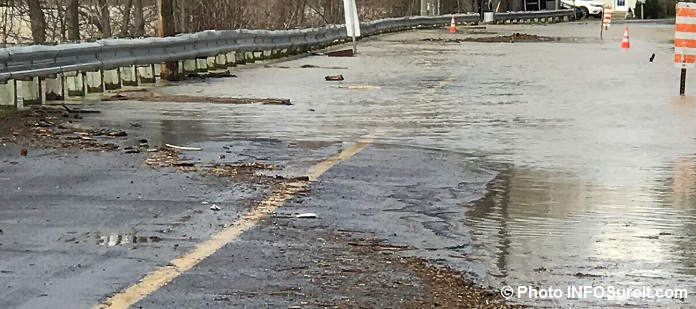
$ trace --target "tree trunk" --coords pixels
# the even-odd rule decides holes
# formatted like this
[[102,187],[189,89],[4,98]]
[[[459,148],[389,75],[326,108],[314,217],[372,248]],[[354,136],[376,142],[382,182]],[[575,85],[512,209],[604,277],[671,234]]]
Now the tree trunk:
[[[173,0],[157,0],[158,26],[158,32],[159,36],[164,37],[175,35],[176,28],[175,27]],[[178,68],[178,64],[177,60],[172,62],[168,62],[162,65],[160,74],[161,78],[170,81],[175,81],[180,79]]]
[[102,30],[102,38],[108,38],[112,37],[112,31],[110,21],[110,9],[108,4],[106,0],[98,0],[98,4],[100,13],[100,22]]
[[123,21],[121,29],[121,37],[127,37],[129,33],[130,29],[130,19],[131,11],[133,3],[133,0],[127,0],[125,6],[123,16]]
[[46,24],[44,12],[42,10],[41,5],[39,0],[28,0],[29,9],[30,25],[32,33],[32,36],[34,43],[44,43],[46,40]]
[[80,40],[79,19],[79,12],[78,14],[79,6],[79,0],[69,0],[67,7],[66,16],[67,29],[68,41],[74,42]]
[[134,28],[133,37],[141,37],[145,35],[145,23],[143,11],[143,0],[134,0]]

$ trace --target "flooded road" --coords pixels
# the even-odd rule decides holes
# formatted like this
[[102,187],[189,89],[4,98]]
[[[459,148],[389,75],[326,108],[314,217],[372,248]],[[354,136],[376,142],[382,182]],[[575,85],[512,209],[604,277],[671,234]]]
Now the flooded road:
[[[291,68],[270,67],[236,71],[238,78],[207,81],[160,89],[171,94],[204,93],[208,96],[273,97],[292,99],[293,106],[120,102],[102,103],[103,119],[99,124],[109,126],[124,125],[107,119],[142,122],[143,127],[162,131],[161,141],[177,144],[248,137],[321,142],[357,139],[362,136],[373,136],[382,144],[437,149],[466,156],[495,172],[480,198],[462,202],[463,228],[473,239],[466,252],[487,268],[480,281],[497,289],[505,285],[562,288],[584,285],[624,288],[685,289],[692,293],[696,284],[696,234],[694,198],[696,191],[696,102],[690,97],[678,98],[679,70],[672,65],[672,24],[630,24],[631,50],[619,49],[624,25],[615,25],[599,40],[599,24],[593,22],[537,26],[491,26],[485,31],[503,34],[519,32],[563,38],[557,42],[521,43],[450,43],[421,41],[425,39],[453,37],[445,29],[397,34],[360,42],[358,58],[311,57],[277,64]],[[523,297],[518,301],[548,308],[675,307],[693,304],[693,299],[648,301],[631,299],[534,300]],[[345,82],[324,82],[326,75],[344,74]],[[347,67],[342,69],[298,68],[304,64]],[[696,82],[689,75],[686,94],[696,94]],[[475,35],[463,30],[454,37],[463,38]],[[350,86],[372,86],[366,89],[340,88]],[[655,53],[654,63],[648,60]]]

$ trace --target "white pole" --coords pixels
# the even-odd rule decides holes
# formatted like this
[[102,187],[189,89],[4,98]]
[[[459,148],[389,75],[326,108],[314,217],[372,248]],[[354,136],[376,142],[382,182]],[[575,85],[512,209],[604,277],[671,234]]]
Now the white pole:
[[351,22],[352,28],[353,26],[352,33],[353,53],[353,54],[357,54],[357,50],[356,31],[357,31],[356,22],[354,16],[355,12],[353,12],[353,5],[349,5],[350,14]]

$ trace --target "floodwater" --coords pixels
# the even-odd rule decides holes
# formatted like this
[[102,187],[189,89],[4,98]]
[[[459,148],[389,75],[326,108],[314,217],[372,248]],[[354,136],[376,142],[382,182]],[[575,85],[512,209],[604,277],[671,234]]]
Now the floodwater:
[[[672,65],[673,24],[629,23],[631,50],[619,49],[625,25],[614,24],[600,41],[598,22],[538,26],[493,26],[485,31],[506,34],[519,32],[565,38],[557,42],[525,43],[452,43],[424,42],[420,39],[452,37],[446,29],[403,33],[359,43],[357,58],[311,57],[278,64],[287,68],[261,68],[236,72],[239,79],[215,80],[163,88],[169,93],[291,98],[295,106],[244,105],[240,106],[124,102],[104,103],[105,116],[120,116],[158,130],[167,142],[184,144],[208,138],[267,137],[305,141],[353,140],[363,136],[374,136],[384,143],[432,148],[471,155],[478,160],[499,164],[497,176],[488,184],[488,193],[481,199],[463,204],[473,241],[468,253],[483,262],[489,271],[483,282],[498,289],[504,285],[561,288],[564,295],[570,286],[667,289],[685,289],[694,293],[696,269],[696,141],[696,102],[690,97],[678,97],[679,70]],[[594,308],[676,308],[694,303],[695,294],[681,300],[599,299],[594,294],[584,299],[534,300],[523,295],[518,301],[543,307]],[[299,69],[302,64],[345,67],[349,69]],[[344,74],[345,82],[324,82],[324,75]],[[696,82],[687,79],[687,94],[696,94]],[[372,89],[345,89],[338,86],[368,86]],[[463,32],[454,36],[463,38],[471,35]],[[655,53],[654,63],[648,60]]]

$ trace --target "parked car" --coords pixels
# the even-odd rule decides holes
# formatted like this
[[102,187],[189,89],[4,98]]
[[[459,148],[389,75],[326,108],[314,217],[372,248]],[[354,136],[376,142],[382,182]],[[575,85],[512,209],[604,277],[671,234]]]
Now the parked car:
[[604,3],[600,1],[586,0],[561,0],[561,5],[565,8],[575,8],[578,12],[580,14],[579,18],[586,18],[590,16],[600,18],[602,14]]

